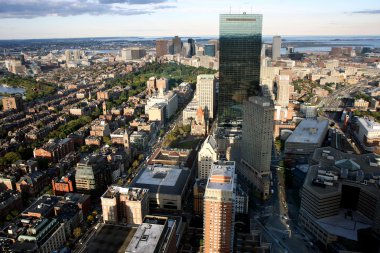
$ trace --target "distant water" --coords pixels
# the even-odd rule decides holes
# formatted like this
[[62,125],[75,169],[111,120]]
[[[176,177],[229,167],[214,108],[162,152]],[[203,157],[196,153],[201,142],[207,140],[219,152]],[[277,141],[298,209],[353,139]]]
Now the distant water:
[[[282,36],[283,47],[289,46],[293,46],[297,52],[316,51],[330,51],[332,47],[341,47],[345,46],[350,47],[363,47],[380,48],[380,36]],[[272,43],[272,36],[263,36],[264,43]]]
[[[19,93],[23,94],[25,93],[25,89],[24,88],[16,87],[12,87],[6,86],[2,84],[0,86],[0,94],[14,94]],[[0,97],[1,99],[1,95]]]
[[[283,47],[289,46],[293,46],[295,50],[300,52],[311,51],[330,51],[332,47],[341,47],[345,46],[350,47],[363,47],[380,48],[380,36],[282,36]],[[87,38],[48,39],[17,40],[0,40],[0,46],[11,47],[15,45],[22,45],[27,47],[29,45],[36,45],[40,46],[46,43],[50,44],[59,43],[66,43],[74,45],[77,43],[88,42],[96,42],[113,43],[114,46],[122,45],[126,42],[141,42],[141,43],[158,39],[170,39],[173,37],[165,36],[158,37],[109,37]],[[219,37],[210,35],[211,36],[190,36],[198,42],[202,44],[211,39],[216,39]],[[95,49],[94,51],[98,53],[116,53],[116,50],[103,48],[104,50]],[[272,43],[273,36],[263,35],[263,43]],[[180,38],[185,41],[190,37],[184,36]]]

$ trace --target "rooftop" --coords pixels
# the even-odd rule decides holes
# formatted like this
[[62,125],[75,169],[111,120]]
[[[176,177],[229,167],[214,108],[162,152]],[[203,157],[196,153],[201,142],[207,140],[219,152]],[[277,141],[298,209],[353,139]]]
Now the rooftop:
[[303,119],[299,124],[294,131],[289,137],[286,142],[289,143],[303,143],[318,144],[325,135],[328,128],[329,121],[324,119],[320,120],[321,119]]
[[142,224],[138,228],[136,232],[126,250],[126,253],[135,253],[139,252],[144,253],[151,253],[158,252],[158,250],[164,243],[164,237],[167,231],[168,227],[168,218],[164,217],[152,216],[147,216]]
[[176,194],[181,194],[190,176],[190,172],[188,168],[183,168],[178,166],[160,165],[149,165],[140,171],[133,181],[131,185],[132,187],[145,188],[149,189],[150,193]]
[[218,161],[213,164],[211,170],[210,176],[208,180],[207,186],[206,188],[208,189],[229,191],[233,191],[234,186],[235,174],[235,162],[233,161]]
[[24,216],[28,216],[28,213],[39,213],[44,217],[48,215],[54,207],[55,203],[56,205],[60,199],[60,197],[45,195],[39,198],[34,202],[27,208],[23,211],[22,215]]
[[125,253],[128,246],[134,234],[135,234],[136,228],[133,228],[119,225],[101,224],[99,228],[98,228],[93,236],[89,241],[84,251],[86,253],[101,253],[108,252],[121,253]]
[[363,229],[370,228],[372,223],[372,222],[358,212],[354,211],[352,213],[352,219],[346,217],[346,209],[341,209],[338,215],[328,217],[317,220],[317,223],[323,228],[330,233],[352,240],[357,241],[358,239],[357,234],[358,236],[358,230]]
[[191,162],[192,162],[190,158],[193,157],[192,150],[186,149],[165,149],[161,148],[156,150],[152,157],[149,161],[149,164],[153,164],[182,165],[187,166],[185,167],[191,166]]
[[128,187],[110,186],[107,191],[103,194],[102,198],[113,198],[118,194],[120,194],[128,197],[128,200],[137,201],[138,201],[142,200],[145,195],[148,194],[149,189],[138,188]]
[[364,117],[366,118],[358,118],[358,123],[362,125],[366,130],[370,132],[371,131],[379,131],[380,129],[380,123],[377,122],[369,119],[370,118]]

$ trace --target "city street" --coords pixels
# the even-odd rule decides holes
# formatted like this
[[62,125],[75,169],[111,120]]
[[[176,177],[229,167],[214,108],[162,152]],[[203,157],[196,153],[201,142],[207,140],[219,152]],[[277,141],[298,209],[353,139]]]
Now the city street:
[[284,187],[284,179],[282,173],[278,173],[277,169],[281,169],[276,165],[276,169],[272,169],[273,187],[273,194],[271,200],[259,206],[259,213],[255,210],[250,210],[251,218],[251,227],[256,224],[261,227],[264,238],[269,242],[272,243],[272,248],[273,252],[319,252],[311,246],[312,244],[308,239],[301,231],[297,224],[296,220],[298,211],[296,207],[288,203]]

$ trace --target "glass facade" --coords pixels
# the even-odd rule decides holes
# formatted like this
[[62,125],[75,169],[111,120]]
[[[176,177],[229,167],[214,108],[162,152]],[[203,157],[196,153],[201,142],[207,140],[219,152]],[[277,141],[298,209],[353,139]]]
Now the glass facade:
[[204,47],[204,49],[205,55],[215,57],[215,53],[216,49],[214,44],[206,44]]
[[218,118],[219,122],[233,121],[242,119],[242,109],[243,101],[247,100],[249,96],[255,96],[260,95],[260,59],[262,40],[262,14],[220,14],[219,36],[220,48],[219,56],[220,60],[219,73],[220,80],[219,85],[218,108]]

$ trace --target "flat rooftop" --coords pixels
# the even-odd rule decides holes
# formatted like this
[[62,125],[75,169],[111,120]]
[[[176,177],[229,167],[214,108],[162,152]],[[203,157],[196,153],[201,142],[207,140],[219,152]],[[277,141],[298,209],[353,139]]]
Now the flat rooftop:
[[378,132],[380,129],[380,123],[379,123],[375,121],[365,117],[366,118],[358,118],[358,122],[367,130],[365,131],[372,132]]
[[181,195],[184,187],[187,183],[190,173],[189,169],[177,166],[148,165],[148,166],[141,170],[132,182],[131,187],[145,188],[149,189],[149,193],[157,193],[170,194]]
[[119,225],[101,224],[96,232],[89,241],[84,251],[86,253],[102,253],[106,252],[121,253],[125,253],[128,246],[131,240],[137,229],[138,228],[133,228]]
[[149,189],[136,188],[130,187],[110,186],[107,191],[103,194],[102,198],[113,198],[118,194],[129,197],[126,199],[133,201],[138,201],[142,200],[145,195],[148,194]]
[[380,156],[372,153],[364,154],[356,155],[358,154],[349,154],[336,149],[331,147],[322,147],[316,149],[311,157],[312,161],[316,163],[320,163],[327,166],[334,166],[335,162],[347,159],[352,161],[359,165],[361,170],[362,170],[366,173],[373,174],[380,176]]
[[321,141],[322,141],[326,134],[328,129],[329,121],[324,119],[320,120],[321,119],[303,119],[299,124],[294,131],[289,137],[286,141],[288,143],[304,143],[317,144]]
[[193,157],[193,153],[191,149],[166,149],[158,148],[154,153],[152,157],[149,161],[148,163],[154,165],[152,164],[157,164],[178,165],[183,165],[186,167],[190,167],[192,162],[194,161],[189,158]]
[[229,191],[233,191],[234,186],[235,168],[235,162],[232,162],[229,161],[225,162],[217,162],[212,165],[210,176],[208,180],[207,186],[206,189],[222,190],[226,191],[231,190]]
[[39,198],[34,202],[27,208],[22,212],[22,216],[27,216],[28,213],[39,213],[43,216],[44,216],[48,215],[53,208],[59,201],[61,198],[59,197],[47,195],[44,195]]
[[356,241],[358,240],[357,235],[357,231],[361,229],[366,229],[372,227],[371,221],[359,213],[360,212],[353,211],[353,219],[345,218],[345,214],[347,210],[341,209],[338,215],[332,216],[325,218],[319,219],[316,221],[318,224],[320,226],[330,233],[342,237],[352,240]]
[[130,242],[125,252],[128,253],[135,253],[139,252],[144,253],[151,253],[156,252],[157,245],[160,243],[160,240],[165,228],[165,225],[160,224],[156,224],[142,223],[138,228],[136,232]]

